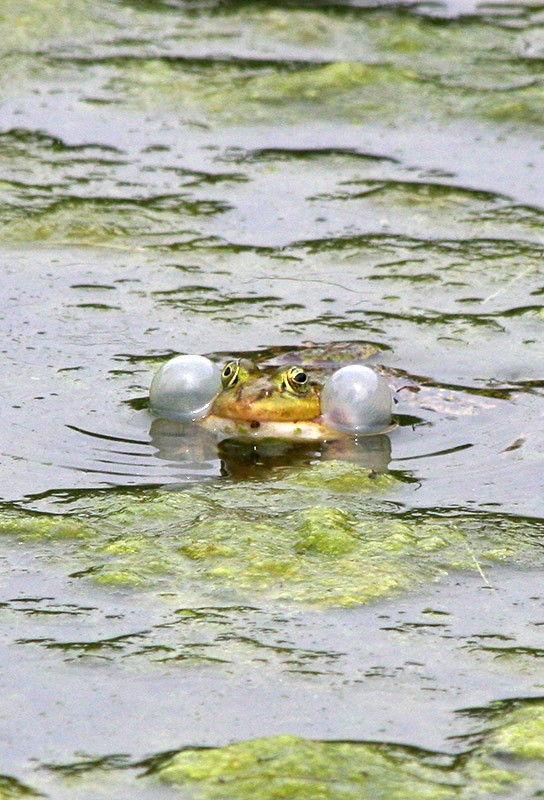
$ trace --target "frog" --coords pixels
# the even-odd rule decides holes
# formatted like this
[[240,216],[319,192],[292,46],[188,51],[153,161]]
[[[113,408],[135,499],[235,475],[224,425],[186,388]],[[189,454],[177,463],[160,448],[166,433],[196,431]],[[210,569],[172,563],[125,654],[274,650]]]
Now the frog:
[[253,359],[240,358],[226,362],[221,373],[222,388],[215,398],[207,415],[199,419],[198,423],[221,437],[271,437],[275,438],[324,441],[349,437],[349,433],[329,427],[323,418],[321,406],[322,383],[317,378],[313,378],[309,370],[296,364],[290,364],[267,368],[258,365]]
[[[251,441],[268,438],[290,440],[295,443],[305,441],[334,442],[343,447],[340,440],[390,432],[400,424],[406,426],[429,424],[425,419],[436,414],[447,414],[448,418],[476,413],[498,403],[494,398],[466,393],[435,385],[432,381],[380,363],[384,354],[379,348],[368,342],[337,342],[324,345],[304,341],[296,348],[278,347],[242,354],[236,357],[216,353],[210,358],[199,356],[177,356],[162,366],[153,380],[148,405],[154,415],[165,419],[183,421],[206,429],[215,440],[242,438]],[[389,387],[377,405],[372,398],[362,406],[362,417],[357,409],[360,401],[352,396],[351,407],[347,408],[345,401],[351,391],[350,381],[344,382],[333,400],[345,418],[351,419],[351,430],[329,424],[331,418],[326,411],[326,395],[331,381],[348,367],[366,367],[368,371],[378,374]],[[395,405],[387,407],[387,392]],[[376,406],[382,410],[374,417]]]
[[392,395],[386,380],[374,369],[361,363],[369,348],[350,348],[350,356],[358,355],[356,362],[342,365],[342,354],[335,348],[331,358],[324,357],[312,366],[311,347],[306,347],[297,361],[289,359],[289,354],[270,351],[256,356],[250,353],[228,360],[221,370],[216,359],[194,354],[178,355],[162,365],[152,380],[149,395],[149,409],[157,417],[201,425],[220,439],[242,437],[321,441],[371,435],[391,430],[397,425],[392,420]]

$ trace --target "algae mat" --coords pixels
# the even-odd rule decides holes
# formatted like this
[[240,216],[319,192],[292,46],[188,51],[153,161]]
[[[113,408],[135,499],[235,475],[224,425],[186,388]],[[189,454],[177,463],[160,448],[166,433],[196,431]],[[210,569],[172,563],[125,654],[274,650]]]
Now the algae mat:
[[245,742],[214,750],[185,750],[152,769],[160,780],[191,788],[197,797],[242,799],[256,796],[267,800],[277,798],[323,798],[323,800],[377,798],[392,800],[404,798],[439,799],[504,796],[509,790],[521,796],[538,796],[542,781],[543,761],[544,718],[542,706],[529,706],[501,713],[491,732],[483,736],[475,748],[458,758],[449,758],[443,754],[419,752],[407,748],[372,744],[314,742],[287,736]]
[[[25,543],[47,543],[50,560],[61,560],[67,573],[107,586],[135,587],[169,593],[184,604],[200,595],[202,604],[217,600],[249,604],[260,599],[299,603],[309,606],[351,606],[391,596],[441,578],[455,571],[476,571],[487,582],[484,570],[503,563],[529,568],[538,560],[542,548],[543,526],[533,523],[462,517],[450,519],[394,514],[375,497],[395,484],[393,476],[376,474],[348,462],[326,461],[285,478],[250,487],[207,484],[205,489],[192,488],[182,492],[148,492],[135,499],[118,495],[114,505],[108,497],[94,498],[94,509],[87,498],[85,513],[68,515],[7,514],[0,518],[0,532]],[[325,495],[330,505],[321,505]]]

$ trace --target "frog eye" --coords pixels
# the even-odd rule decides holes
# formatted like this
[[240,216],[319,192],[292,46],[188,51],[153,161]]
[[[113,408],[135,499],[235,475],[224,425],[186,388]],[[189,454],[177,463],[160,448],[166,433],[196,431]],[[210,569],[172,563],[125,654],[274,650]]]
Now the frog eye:
[[304,393],[308,390],[309,382],[308,376],[302,368],[296,366],[288,369],[285,375],[285,385],[290,390],[297,393]]
[[238,361],[229,361],[225,366],[222,371],[221,375],[221,379],[224,390],[225,389],[233,387],[237,382],[239,378],[240,366]]

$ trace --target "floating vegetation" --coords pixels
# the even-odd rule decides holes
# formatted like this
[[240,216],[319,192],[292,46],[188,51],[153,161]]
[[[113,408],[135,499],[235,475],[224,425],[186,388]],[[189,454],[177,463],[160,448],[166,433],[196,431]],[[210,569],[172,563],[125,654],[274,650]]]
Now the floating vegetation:
[[340,461],[331,461],[300,469],[259,487],[251,483],[190,488],[181,493],[146,493],[133,500],[128,496],[119,509],[108,509],[99,499],[94,512],[81,516],[4,515],[0,520],[0,531],[24,541],[62,541],[70,570],[104,585],[167,588],[179,595],[196,590],[207,597],[218,596],[248,603],[258,597],[321,606],[327,605],[350,606],[397,594],[443,577],[453,570],[481,571],[494,563],[530,565],[541,547],[533,525],[513,522],[508,524],[461,517],[452,520],[392,514],[378,498],[395,490],[396,478]]
[[292,736],[280,736],[239,742],[222,748],[204,749],[187,748],[164,761],[152,770],[160,780],[182,786],[194,793],[195,798],[234,800],[257,797],[267,800],[315,800],[403,800],[408,797],[417,800],[468,800],[475,797],[536,796],[525,792],[538,790],[540,777],[544,776],[544,709],[541,703],[506,711],[497,718],[495,730],[486,733],[476,749],[456,757],[383,743],[319,742]]

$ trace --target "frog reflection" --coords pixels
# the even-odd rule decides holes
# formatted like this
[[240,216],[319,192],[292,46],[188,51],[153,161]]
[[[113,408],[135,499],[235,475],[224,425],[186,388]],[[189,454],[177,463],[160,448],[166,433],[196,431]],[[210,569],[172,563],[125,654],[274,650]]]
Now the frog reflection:
[[280,470],[290,470],[303,468],[320,460],[342,460],[352,462],[373,472],[386,472],[392,455],[390,438],[384,434],[361,437],[348,437],[323,442],[268,438],[261,439],[240,437],[218,439],[213,433],[198,425],[169,420],[154,419],[150,429],[151,444],[156,448],[156,457],[169,462],[179,462],[181,477],[201,476],[208,477],[224,475],[235,479],[266,478]]

